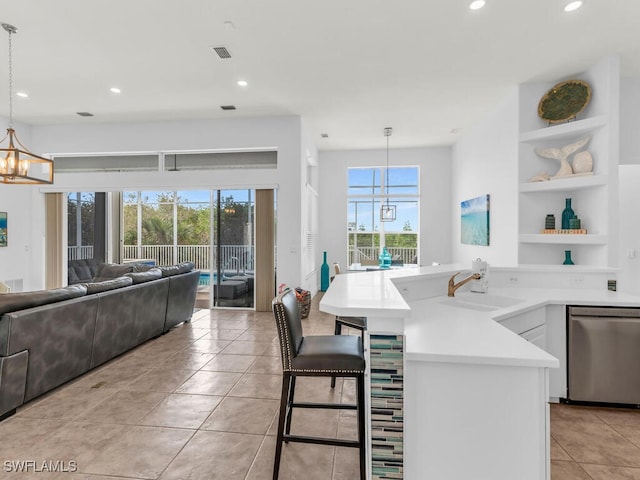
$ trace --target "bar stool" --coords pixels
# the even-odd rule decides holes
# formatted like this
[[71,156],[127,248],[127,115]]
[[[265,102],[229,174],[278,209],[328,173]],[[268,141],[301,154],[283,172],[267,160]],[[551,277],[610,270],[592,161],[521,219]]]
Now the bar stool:
[[[364,380],[365,362],[361,337],[353,336],[319,335],[303,336],[298,302],[293,290],[287,290],[276,297],[272,302],[280,343],[283,371],[283,377],[278,429],[273,475],[273,480],[278,480],[282,443],[297,442],[359,448],[360,470],[360,480],[366,480],[365,417],[365,385]],[[357,411],[358,441],[348,440],[290,435],[293,408],[349,409]],[[356,404],[312,403],[294,401],[295,385],[297,376],[333,376],[356,378],[357,388]]]
[[[364,332],[367,328],[367,317],[356,317],[336,316],[335,323],[335,329],[334,331],[335,335],[341,335],[342,331],[342,327],[344,326],[359,330],[364,344]],[[334,263],[335,274],[337,275],[341,274],[340,264]],[[334,388],[336,381],[334,376],[331,381],[331,387]]]

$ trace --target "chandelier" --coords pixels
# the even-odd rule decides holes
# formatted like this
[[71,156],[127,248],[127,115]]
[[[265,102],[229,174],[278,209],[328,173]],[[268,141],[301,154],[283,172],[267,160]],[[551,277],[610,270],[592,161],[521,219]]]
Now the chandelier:
[[4,30],[8,32],[9,88],[9,118],[7,134],[0,142],[0,182],[7,184],[53,184],[53,161],[30,152],[17,138],[13,125],[13,74],[12,51],[12,34],[17,33],[17,28],[10,24],[2,23]]
[[389,202],[389,138],[392,133],[392,128],[387,126],[384,130],[384,134],[387,139],[386,154],[386,182],[385,180],[386,188],[386,204],[382,203],[380,211],[380,221],[385,222],[392,222],[396,220],[396,205],[390,205]]

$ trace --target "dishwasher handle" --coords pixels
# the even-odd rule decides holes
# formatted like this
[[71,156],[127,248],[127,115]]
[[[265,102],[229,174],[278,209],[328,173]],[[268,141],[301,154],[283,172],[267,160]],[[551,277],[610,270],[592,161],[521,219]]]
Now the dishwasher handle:
[[577,307],[573,306],[569,308],[569,314],[572,316],[601,317],[620,317],[631,318],[635,317],[640,318],[640,307],[632,307],[628,308],[620,307]]

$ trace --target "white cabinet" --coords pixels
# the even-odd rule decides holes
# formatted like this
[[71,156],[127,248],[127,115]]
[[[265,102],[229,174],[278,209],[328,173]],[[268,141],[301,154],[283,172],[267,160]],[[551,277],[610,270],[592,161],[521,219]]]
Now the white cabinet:
[[[559,265],[564,262],[564,250],[571,250],[575,265],[609,266],[617,263],[617,216],[610,213],[617,211],[617,192],[619,89],[619,59],[608,57],[590,69],[574,77],[587,81],[592,86],[593,94],[591,102],[577,120],[558,125],[548,126],[537,116],[537,105],[541,97],[555,82],[540,84],[525,84],[520,86],[520,130],[518,150],[519,245],[518,260],[520,264],[544,264]],[[539,157],[534,151],[536,147],[549,148],[561,148],[587,135],[592,138],[585,148],[592,154],[594,160],[593,175],[568,177],[541,182],[529,182],[532,177],[544,171],[552,175],[559,169],[559,162]],[[543,234],[546,214],[555,214],[556,228],[560,229],[562,213],[567,198],[572,198],[572,208],[582,221],[582,227],[589,232],[585,235],[565,235]]]
[[543,324],[536,327],[520,334],[521,337],[533,344],[546,351],[546,325]]
[[537,337],[541,331],[544,335],[544,328],[546,319],[544,306],[535,309],[520,313],[511,317],[500,320],[499,323],[515,333],[524,337],[529,340],[524,334],[531,332],[528,337]]

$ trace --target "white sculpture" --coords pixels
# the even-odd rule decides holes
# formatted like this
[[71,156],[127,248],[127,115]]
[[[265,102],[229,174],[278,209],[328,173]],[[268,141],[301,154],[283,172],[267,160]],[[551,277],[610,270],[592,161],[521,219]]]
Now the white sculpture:
[[[569,156],[577,152],[586,146],[592,137],[588,135],[575,142],[560,148],[555,148],[551,147],[547,148],[535,148],[534,151],[538,156],[559,161],[560,167],[556,174],[550,177],[552,179],[566,177],[573,175],[574,171],[568,160]],[[541,181],[546,173],[533,177],[532,181]],[[581,162],[581,168],[586,168],[582,164],[585,163],[583,159]],[[587,172],[579,172],[583,174]]]

